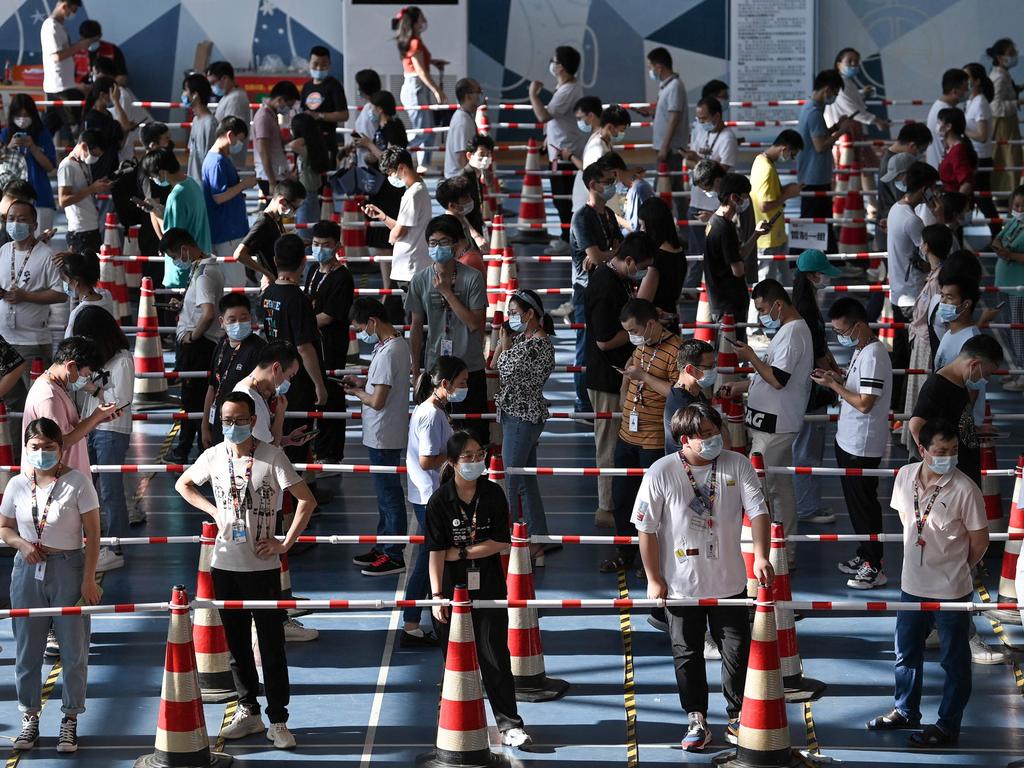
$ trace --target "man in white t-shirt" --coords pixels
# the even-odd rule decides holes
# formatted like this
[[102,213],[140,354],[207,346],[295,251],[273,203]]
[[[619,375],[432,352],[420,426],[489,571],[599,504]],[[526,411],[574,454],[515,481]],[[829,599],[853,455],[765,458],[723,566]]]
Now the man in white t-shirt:
[[[923,461],[902,466],[895,479],[890,506],[897,512],[903,527],[903,560],[900,600],[910,602],[971,602],[973,590],[972,569],[980,562],[990,542],[983,497],[977,485],[956,467],[958,447],[957,427],[942,418],[927,421],[918,434]],[[941,640],[941,666],[945,675],[937,722],[909,735],[910,747],[942,749],[957,744],[963,714],[971,693],[972,678],[970,640],[971,615],[963,611],[901,611],[897,613],[895,636],[895,682],[894,709],[871,720],[866,726],[871,730],[919,729],[921,725],[921,697],[924,678],[925,639],[933,625],[938,627]]]
[[475,118],[477,110],[482,99],[482,89],[476,80],[469,78],[462,78],[456,83],[455,92],[459,107],[452,115],[445,141],[445,154],[444,175],[448,179],[461,173],[468,160],[467,151],[473,138],[477,133]]
[[430,264],[425,234],[426,228],[432,217],[432,202],[423,179],[417,172],[410,153],[404,148],[392,145],[385,150],[380,159],[380,168],[387,176],[387,183],[405,188],[397,217],[393,219],[372,203],[363,207],[364,214],[375,221],[383,222],[390,230],[389,242],[393,245],[393,255],[391,265],[391,281],[406,290],[411,277]]
[[[834,391],[840,397],[840,409],[835,447],[837,463],[840,468],[878,469],[886,449],[890,434],[888,418],[893,387],[892,366],[887,350],[869,326],[867,313],[862,303],[850,296],[835,301],[829,309],[831,324],[841,345],[854,350],[844,380],[833,372],[816,369],[812,375],[815,382]],[[873,476],[844,476],[840,478],[852,525],[856,534],[879,534],[883,532],[882,510],[878,497],[878,478]],[[846,586],[856,589],[869,589],[887,584],[882,562],[883,548],[882,542],[860,542],[855,558],[838,564],[839,571],[851,575]]]
[[933,139],[927,149],[926,156],[927,163],[937,170],[946,152],[946,147],[942,136],[939,132],[939,121],[938,114],[943,109],[956,106],[965,99],[969,89],[969,77],[963,69],[953,68],[947,70],[943,73],[941,85],[942,89],[942,94],[931,106],[926,120],[926,124],[931,132]]
[[[80,100],[84,96],[75,81],[75,55],[100,40],[99,36],[83,38],[72,45],[64,24],[71,20],[81,6],[81,0],[61,0],[54,5],[53,10],[40,26],[41,55],[43,68],[43,90],[48,100]],[[66,126],[74,133],[81,117],[81,108],[49,107],[44,117],[44,124],[56,140],[61,127]]]
[[[670,171],[680,171],[684,154],[689,142],[689,126],[688,99],[685,85],[674,69],[671,55],[665,47],[657,47],[648,52],[647,59],[649,76],[658,82],[657,102],[654,112],[652,139],[659,163],[667,163]],[[669,176],[673,192],[684,191],[684,181],[681,175]],[[651,114],[647,108],[639,112],[645,115]]]
[[[258,356],[256,368],[235,385],[234,391],[247,393],[254,399],[256,406],[257,423],[253,435],[260,441],[274,444],[282,448],[305,442],[303,434],[305,427],[299,427],[287,436],[283,434],[284,414],[288,408],[286,395],[293,377],[298,373],[300,358],[293,344],[285,341],[274,341],[265,345]],[[271,402],[275,406],[271,417]]]
[[93,179],[92,169],[104,153],[104,140],[97,131],[85,130],[70,153],[59,163],[57,171],[58,206],[64,210],[68,221],[67,244],[69,249],[81,252],[88,250],[98,252],[102,241],[99,230],[99,215],[95,195],[109,192],[112,183],[107,179]]
[[[725,385],[718,391],[720,395],[728,398],[749,391],[745,420],[751,435],[751,452],[761,453],[767,467],[783,467],[793,465],[792,445],[802,426],[811,387],[810,375],[813,369],[813,344],[808,326],[794,306],[782,284],[768,278],[754,286],[752,294],[753,303],[761,324],[770,341],[765,358],[760,359],[751,347],[738,341],[734,342],[739,360],[752,365],[754,371],[747,380]],[[788,474],[768,474],[766,482],[769,493],[774,502],[775,517],[782,522],[787,536],[796,532],[796,514],[792,476]],[[787,551],[790,565],[795,561],[795,546],[790,542]]]
[[[280,556],[288,552],[306,527],[316,502],[312,493],[296,472],[281,449],[252,436],[259,422],[253,397],[235,391],[227,396],[220,410],[225,441],[204,451],[176,482],[175,489],[189,504],[213,518],[219,528],[212,555],[211,572],[215,594],[222,600],[281,600]],[[296,743],[287,726],[290,689],[281,610],[221,610],[221,615],[240,703],[231,722],[220,731],[223,737],[233,739],[265,731],[257,697],[260,682],[253,653],[252,624],[258,639],[270,727],[266,736],[279,749],[295,748]],[[295,513],[282,541],[275,538],[278,510],[277,499],[287,489],[296,501]],[[209,501],[196,487],[211,483],[214,501]]]
[[[671,422],[673,436],[683,448],[658,460],[647,469],[634,504],[631,520],[639,533],[640,551],[648,583],[648,599],[746,598],[746,572],[740,542],[744,510],[751,521],[755,555],[753,573],[762,583],[771,584],[774,574],[768,559],[770,542],[770,513],[751,462],[739,453],[723,450],[722,418],[708,403],[695,402],[675,413]],[[681,705],[688,714],[688,731],[681,744],[686,751],[700,751],[712,738],[707,724],[708,688],[704,656],[705,629],[708,624],[722,657],[722,684],[729,720],[726,739],[736,743],[750,641],[750,625],[746,607],[670,607],[666,610]]]

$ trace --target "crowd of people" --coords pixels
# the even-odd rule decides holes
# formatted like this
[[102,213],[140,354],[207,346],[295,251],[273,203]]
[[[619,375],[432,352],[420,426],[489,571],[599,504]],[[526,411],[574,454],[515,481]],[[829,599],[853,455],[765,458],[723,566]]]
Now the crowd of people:
[[[728,84],[709,81],[691,113],[686,88],[666,48],[654,48],[645,58],[658,95],[650,115],[656,161],[692,169],[692,190],[672,175],[673,206],[614,147],[631,122],[628,110],[583,92],[580,51],[560,45],[549,60],[551,83],[531,82],[528,97],[546,138],[550,183],[563,233],[546,250],[571,256],[572,300],[549,312],[537,291],[520,287],[507,296],[505,324],[489,328],[483,199],[494,186],[494,140],[476,130],[482,87],[471,77],[458,80],[440,180],[431,196],[425,133],[408,133],[377,71],[355,75],[363,106],[348,142],[338,138],[350,108],[326,47],[311,48],[308,81],[279,81],[254,113],[230,63],[218,61],[182,80],[181,101],[193,111],[185,163],[179,160],[168,128],[134,106],[124,57],[90,18],[72,44],[65,27],[81,3],[60,0],[43,26],[44,90],[49,99],[83,99],[83,107],[53,107],[42,115],[28,94],[12,98],[0,142],[23,158],[23,173],[6,181],[0,206],[0,393],[11,412],[23,472],[9,482],[0,507],[0,538],[16,550],[10,601],[19,608],[98,603],[97,573],[126,566],[124,551],[98,544],[146,521],[118,473],[91,473],[91,464],[123,465],[130,445],[136,374],[112,295],[99,285],[102,215],[141,227],[141,250],[165,257],[150,274],[181,297],[161,310],[178,370],[210,372],[181,382],[181,408],[205,417],[182,421],[168,461],[189,465],[175,486],[183,499],[218,523],[211,574],[218,599],[278,599],[280,563],[326,495],[292,463],[341,463],[346,450],[345,420],[323,429],[286,411],[344,411],[349,397],[358,402],[362,440],[372,465],[406,468],[407,488],[396,473],[373,474],[381,536],[409,532],[408,501],[426,541],[408,566],[404,544],[380,545],[351,559],[365,577],[405,573],[407,599],[451,598],[456,585],[467,585],[473,598],[505,598],[500,556],[510,546],[509,523],[522,519],[534,535],[549,531],[537,476],[510,475],[505,488],[484,476],[494,443],[489,422],[467,416],[497,407],[501,454],[507,466],[534,466],[549,413],[544,393],[555,363],[555,316],[576,324],[574,409],[614,415],[592,421],[597,466],[646,470],[645,475],[599,477],[594,525],[640,541],[620,546],[598,565],[602,574],[636,569],[652,598],[728,598],[748,595],[739,534],[744,511],[752,524],[755,578],[770,584],[770,520],[780,521],[786,534],[837,520],[811,477],[770,474],[760,483],[745,452],[759,452],[769,466],[824,464],[825,426],[805,418],[839,406],[833,458],[841,468],[874,469],[901,443],[915,461],[900,469],[891,500],[905,531],[901,584],[904,600],[968,600],[972,570],[988,547],[979,451],[987,385],[1006,357],[1002,343],[981,329],[1004,308],[982,301],[983,265],[963,234],[974,207],[990,218],[1004,201],[1010,215],[989,237],[1012,322],[1024,323],[1024,189],[992,165],[1019,165],[1018,137],[1015,44],[1001,39],[990,50],[992,70],[975,63],[945,72],[927,122],[904,125],[880,154],[862,144],[868,130],[890,127],[866,107],[859,52],[846,48],[814,79],[796,129],[785,129],[741,172],[737,133],[725,124]],[[978,636],[966,614],[901,614],[896,623],[896,705],[868,728],[911,728],[914,747],[955,744],[970,691],[970,664],[1002,660]],[[649,619],[670,635],[681,704],[688,716],[684,749],[702,750],[711,740],[705,658],[722,658],[728,740],[736,740],[751,633],[746,609],[669,607]],[[250,623],[255,624],[273,746],[289,749],[287,641],[314,640],[317,633],[277,611],[221,611],[240,705],[221,735],[233,739],[264,731]],[[84,711],[90,622],[80,617],[14,619],[22,750],[39,739],[40,671],[44,654],[61,656],[65,677],[58,751],[77,750],[77,716]],[[853,152],[876,172],[866,176],[881,263],[836,262],[820,250],[791,251],[782,212],[797,197],[802,217],[830,217],[830,193],[839,153]],[[384,287],[401,290],[384,302],[357,294],[336,220],[320,217],[320,190],[331,183],[357,185]],[[485,689],[506,745],[520,747],[531,741],[517,712],[504,610],[480,610],[473,619]],[[444,102],[443,60],[433,58],[423,38],[427,16],[411,5],[394,18],[405,108]],[[703,283],[715,326],[729,316],[740,324],[725,342],[753,372],[745,379],[716,372],[716,346],[681,335],[681,297]],[[933,623],[940,625],[946,691],[936,724],[921,728],[922,651]],[[859,535],[883,533],[877,477],[855,474],[841,478],[850,524]],[[847,297],[825,302],[822,288],[837,277],[886,281],[895,328],[890,348],[875,331],[883,304]],[[850,589],[869,590],[888,583],[882,543],[865,542],[838,567]],[[447,646],[449,609],[436,607],[427,626],[419,609],[406,609],[399,643],[408,648]],[[332,376],[348,362],[350,331],[371,354],[366,376]],[[747,440],[739,444],[721,414],[726,402],[743,402]],[[1014,362],[1024,363],[1024,330],[1002,336]],[[431,110],[408,112],[414,130],[433,126]],[[57,208],[68,220],[62,250],[52,228]],[[58,160],[54,142],[62,133],[74,139],[70,153]],[[529,554],[537,568],[553,550],[534,543]],[[260,207],[252,222],[246,204],[256,188]],[[1022,377],[1005,379],[1003,390],[1024,391]],[[795,163],[796,182],[780,181],[786,163]],[[907,367],[932,370],[926,377],[896,374]],[[260,286],[256,299],[227,289]],[[795,546],[787,543],[788,570],[797,568]],[[703,222],[680,233],[676,217]],[[29,379],[32,360],[42,360],[43,375]]]

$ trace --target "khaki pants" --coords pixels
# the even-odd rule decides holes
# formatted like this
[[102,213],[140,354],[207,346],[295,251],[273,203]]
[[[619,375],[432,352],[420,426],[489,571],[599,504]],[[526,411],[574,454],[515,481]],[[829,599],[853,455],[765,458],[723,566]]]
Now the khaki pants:
[[[766,474],[766,484],[768,499],[775,520],[781,522],[786,536],[797,533],[797,524],[793,480],[792,476],[787,474]],[[792,466],[792,445],[798,433],[783,433],[773,434],[751,429],[751,455],[755,452],[762,454],[766,467]],[[787,553],[790,563],[795,561],[795,544],[787,542]]]
[[[598,467],[611,468],[615,466],[614,456],[618,433],[620,428],[621,416],[610,419],[595,419],[596,463]],[[587,388],[587,392],[595,412],[615,412],[619,410],[620,404],[619,393],[610,393]],[[601,475],[598,479],[598,508],[610,512],[614,509],[612,486],[612,477]]]

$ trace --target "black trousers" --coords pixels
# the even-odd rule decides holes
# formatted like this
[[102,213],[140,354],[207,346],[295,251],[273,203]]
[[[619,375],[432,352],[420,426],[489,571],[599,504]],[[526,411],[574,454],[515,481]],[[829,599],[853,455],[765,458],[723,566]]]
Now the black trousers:
[[[991,191],[991,181],[993,162],[992,158],[979,159],[975,180],[975,188],[977,192]],[[976,196],[974,202],[985,217],[991,219],[999,216],[994,199],[990,196]],[[1001,229],[1000,225],[991,222],[987,225],[990,230],[990,234],[995,237]]]
[[[893,350],[891,356],[891,362],[893,369],[906,369],[910,363],[911,346],[908,327],[894,329],[893,340]],[[898,413],[902,412],[905,406],[907,378],[905,374],[894,374],[892,398],[892,408]],[[909,307],[905,310],[894,305],[892,309],[894,322],[909,324],[913,319],[913,309]]]
[[[613,513],[617,536],[637,536],[637,531],[631,520],[634,505],[642,480],[641,476],[613,476],[612,481]],[[616,443],[614,455],[614,468],[647,468],[664,455],[663,447],[659,449],[645,448],[627,443],[619,437]],[[638,549],[637,544],[618,545],[618,553],[628,565],[632,565]]]
[[[558,199],[557,196],[566,196],[572,194],[575,179],[575,175],[559,175],[549,177],[552,194],[556,196],[553,203],[559,217],[560,222],[563,226],[559,229],[559,238],[565,241],[569,241],[569,227],[571,223],[573,211],[572,201],[568,198]],[[555,171],[577,171],[575,164],[559,161],[551,164],[551,169]]]
[[[323,420],[314,420],[315,428],[319,429],[320,433],[314,440],[316,456],[324,463],[341,463],[345,453],[345,442],[347,421],[343,420]],[[325,378],[325,384],[328,397],[325,411],[334,412],[344,411],[346,407],[344,390],[336,380]]]
[[98,254],[102,243],[102,238],[98,229],[79,232],[68,232],[66,235],[66,243],[69,250],[82,253],[88,250]]
[[[844,496],[854,532],[858,534],[879,534],[883,532],[882,509],[878,499],[878,477],[870,476],[844,476],[840,478]],[[836,442],[834,446],[837,463],[840,468],[853,468],[876,469],[880,466],[881,457],[862,457],[847,453]],[[879,542],[860,542],[856,554],[877,568],[881,567],[883,556],[883,544]]]
[[[204,336],[192,342],[186,343],[179,340],[176,353],[176,369],[184,371],[209,370],[216,345]],[[209,383],[206,378],[183,378],[181,382],[181,407],[188,412],[202,412],[204,407],[206,391]],[[188,454],[200,433],[200,422],[196,420],[183,420],[181,424],[178,441],[174,452],[181,454]]]
[[[800,197],[800,218],[832,218],[832,197]],[[832,225],[828,225],[827,253],[834,253],[838,250],[835,234],[835,229]],[[803,191],[831,191],[831,185],[826,184],[822,185],[807,185],[803,186]],[[814,151],[812,147],[806,151]]]
[[[265,610],[221,610],[220,615],[231,656],[231,669],[240,703],[252,712],[259,713],[260,707],[257,698],[259,682],[251,641],[251,624],[255,624],[262,664],[267,702],[266,712],[271,723],[287,722],[290,691],[283,622],[284,610],[269,609]],[[212,568],[211,573],[217,600],[281,600],[280,571],[276,568],[260,571],[235,572]]]
[[[730,719],[737,717],[741,711],[751,637],[748,609],[743,606],[709,607],[666,607],[670,639],[681,706],[685,712],[701,712],[706,718],[708,707],[708,687],[704,651],[705,628],[708,628],[722,655],[722,686],[727,705],[727,713]],[[733,598],[746,598],[746,592],[741,592]]]
[[[459,414],[478,414],[487,412],[487,396],[486,375],[484,370],[470,372],[468,376],[468,389],[466,397],[461,403],[451,403],[451,410],[453,417]],[[461,419],[453,418],[455,429],[468,431],[485,450],[488,446],[490,441],[490,421],[475,419]]]
[[[473,626],[479,666],[485,692],[499,730],[503,732],[512,728],[523,728],[523,722],[518,713],[514,681],[508,647],[508,615],[506,609],[474,609],[472,613]],[[441,643],[442,654],[446,657],[451,624],[439,622],[432,617],[434,630]]]
[[[55,142],[58,140],[60,131],[65,128],[64,138],[70,140],[77,140],[77,131],[82,119],[82,108],[78,106],[52,106],[47,108],[42,118],[44,126],[48,129]],[[85,97],[81,90],[74,88],[58,92],[45,94],[47,99],[52,101],[63,100],[81,100]]]

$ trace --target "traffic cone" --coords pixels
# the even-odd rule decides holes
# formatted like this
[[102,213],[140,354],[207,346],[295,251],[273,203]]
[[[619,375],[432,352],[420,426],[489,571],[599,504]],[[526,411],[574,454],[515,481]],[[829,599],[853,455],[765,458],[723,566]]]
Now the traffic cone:
[[[1021,540],[1007,540],[1004,549],[997,602],[1002,603],[1009,602],[1018,603],[1018,598],[1015,582],[1019,556],[1021,551]],[[1024,476],[1024,455],[1020,455],[1018,460],[1015,472],[1015,480],[1011,502],[1007,532],[1011,534],[1024,534],[1024,508],[1021,504],[1022,480]],[[1019,611],[994,610],[985,612],[989,616],[995,618],[1004,623],[1021,624],[1021,617]]]
[[490,135],[490,126],[488,114],[488,105],[485,100],[477,109],[475,116],[475,121],[477,132],[481,135],[487,136]]
[[115,316],[123,321],[129,317],[130,312],[126,278],[125,263],[115,258],[122,255],[122,237],[116,213],[107,213],[105,217],[104,239],[100,249],[107,248],[107,256],[111,259],[113,288],[112,295],[114,302]]
[[843,220],[839,230],[839,252],[844,253],[858,253],[868,251],[868,244],[865,207],[861,189],[861,175],[859,163],[853,163],[850,168],[849,181],[845,201]]
[[675,210],[674,201],[672,193],[671,178],[669,175],[669,168],[667,162],[659,162],[657,167],[656,186],[656,193],[661,200],[668,206],[674,218],[676,217]]
[[137,759],[134,764],[135,768],[218,768],[232,764],[233,758],[228,755],[211,751],[201,698],[187,594],[184,586],[179,584],[172,589],[170,616],[163,681],[154,752]]
[[777,637],[774,599],[772,587],[759,586],[747,668],[736,756],[720,764],[732,768],[795,768],[804,764],[792,750],[780,669],[779,643]]
[[754,554],[752,530],[751,523],[745,511],[742,516],[741,537],[741,551],[745,566],[747,582],[746,592],[748,597],[752,599],[756,597],[757,591],[758,581],[753,571]]
[[846,195],[849,184],[849,175],[845,165],[836,165],[837,172],[835,175],[835,194],[832,200],[832,206],[833,218],[839,218],[843,217],[846,206]]
[[710,327],[713,322],[710,307],[709,300],[705,283],[702,280],[700,288],[696,319],[698,326],[694,329],[693,339],[700,340],[713,343],[715,338],[714,329]]
[[334,214],[334,204],[332,188],[330,184],[324,184],[321,191],[320,198],[321,203],[319,216],[321,221],[332,221]]
[[500,307],[502,295],[500,293],[504,253],[507,242],[505,232],[504,218],[502,214],[495,214],[492,225],[490,252],[486,262],[486,287],[488,305],[487,312],[487,319],[491,326],[491,331],[485,351],[485,357],[489,360],[492,352],[497,346],[500,336],[500,330],[504,320],[504,312]]
[[516,240],[521,241],[536,241],[546,239],[547,234],[544,228],[546,218],[541,180],[535,173],[540,170],[540,161],[537,143],[534,138],[529,138],[525,167],[525,172],[522,183]]
[[[125,261],[125,280],[131,296],[133,292],[137,292],[141,286],[142,270],[142,264],[138,261]],[[130,225],[122,249],[123,257],[136,257],[141,255],[139,243],[140,225]]]
[[[159,333],[152,279],[144,276],[141,283],[139,311],[137,324],[139,328],[136,338],[134,353],[134,365],[137,373],[166,373]],[[134,398],[135,402],[158,401],[165,400],[168,386],[166,377],[162,376],[158,378],[136,378]]]
[[[981,486],[990,533],[1005,533],[1007,526],[1007,521],[1002,512],[1002,501],[1000,493],[1000,481],[999,477],[988,475],[981,475]],[[995,438],[990,435],[979,435],[981,470],[994,470],[998,469],[996,452],[994,446]],[[986,402],[986,412],[989,412],[989,407]]]
[[[747,453],[747,433],[744,421],[744,411],[742,396],[730,398],[715,397],[714,402],[724,416],[732,450],[745,454]],[[719,368],[738,367],[739,362],[734,345],[728,340],[735,337],[735,321],[731,313],[724,313],[720,323],[719,347],[717,364]],[[741,378],[739,374],[718,372],[715,388],[716,392],[724,384],[737,381]]]
[[[802,661],[799,651],[793,609],[776,606],[775,611],[783,687],[786,701],[792,703],[800,703],[817,700],[825,692],[826,685],[821,681],[804,676]],[[773,584],[774,594],[778,601],[792,601],[792,596],[782,523],[772,522],[771,530],[770,562],[776,575]]]
[[[8,414],[4,401],[0,398],[0,465],[5,466],[12,466],[16,463],[14,457],[13,447],[11,441]],[[11,472],[3,471],[0,474],[0,500],[2,500],[6,487],[12,476]]]
[[894,345],[895,331],[893,324],[895,320],[889,294],[884,294],[881,313],[879,318],[880,326],[878,330],[878,337],[888,351],[891,353]]
[[98,255],[100,266],[100,275],[96,287],[110,294],[112,301],[115,316],[118,316],[119,308],[116,294],[117,292],[115,275],[114,274],[114,264],[111,259],[110,247],[104,244],[100,246],[100,250]]
[[450,631],[446,654],[435,751],[417,758],[417,765],[429,768],[462,768],[503,764],[503,757],[490,752],[484,707],[482,682],[478,661],[468,589],[464,586],[456,586],[451,604]]
[[119,252],[120,252],[123,246],[121,232],[116,213],[109,212],[105,215],[104,230],[104,237],[102,244],[107,246]]
[[504,488],[505,472],[500,446],[496,446],[496,450],[492,450],[488,470],[488,478],[491,482],[500,483]]
[[342,239],[345,253],[348,258],[366,258],[369,254],[367,243],[367,230],[368,222],[360,209],[361,197],[346,198],[342,205]]
[[500,276],[499,281],[498,308],[503,315],[507,315],[508,298],[518,287],[518,283],[515,254],[511,245],[506,244],[503,250]]
[[[218,609],[195,608],[192,636],[196,651],[196,663],[203,702],[216,703],[236,699],[237,695],[230,667],[230,654]],[[216,600],[211,574],[212,555],[218,529],[215,522],[203,522],[195,597],[200,600]]]
[[30,380],[33,382],[39,378],[43,374],[45,370],[42,359],[38,357],[34,357],[31,361],[30,370]]
[[[569,687],[569,683],[563,680],[548,678],[546,674],[537,610],[529,607],[513,607],[508,608],[509,619],[508,644],[515,683],[517,701],[534,702],[548,701],[561,697]],[[507,578],[508,600],[532,600],[536,598],[531,564],[529,535],[526,523],[516,522],[513,527],[511,552]]]

